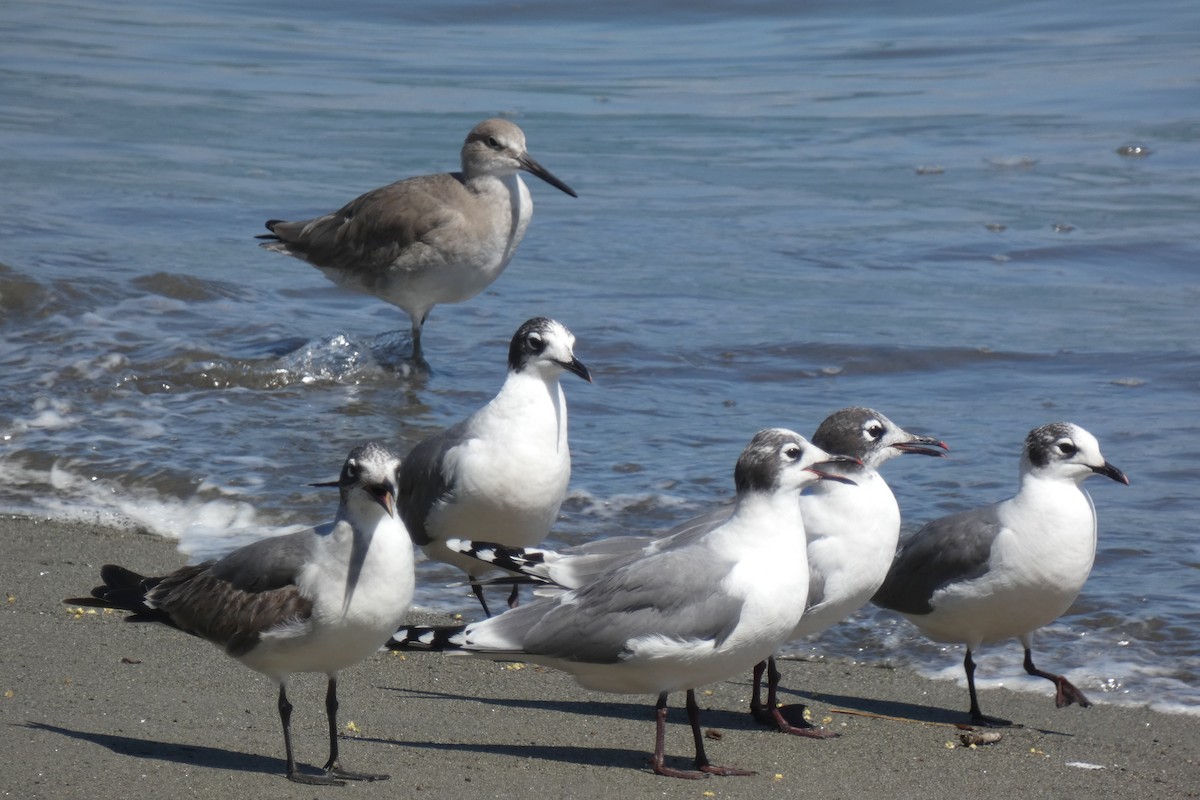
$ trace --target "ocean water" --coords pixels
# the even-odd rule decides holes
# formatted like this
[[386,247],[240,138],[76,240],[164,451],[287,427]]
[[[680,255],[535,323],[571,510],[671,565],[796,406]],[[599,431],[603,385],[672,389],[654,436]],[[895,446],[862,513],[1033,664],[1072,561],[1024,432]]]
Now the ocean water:
[[[551,544],[665,528],[732,495],[732,463],[755,430],[781,424],[809,434],[829,412],[849,404],[874,406],[908,429],[946,439],[952,459],[901,459],[886,468],[910,529],[937,515],[999,499],[1014,491],[1020,446],[1029,428],[1060,418],[1088,427],[1133,485],[1090,481],[1101,524],[1096,569],[1073,609],[1038,637],[1039,666],[1066,672],[1096,699],[1200,714],[1200,272],[1200,5],[1180,2],[995,2],[972,12],[955,3],[525,3],[445,2],[418,11],[393,3],[80,2],[8,4],[0,32],[0,511],[138,526],[178,540],[192,558],[327,518],[336,498],[307,484],[333,477],[351,446],[374,437],[403,450],[485,402],[503,381],[507,340],[526,317],[552,315],[573,329],[595,385],[569,378],[574,485]],[[405,374],[406,317],[382,302],[336,289],[313,268],[255,247],[264,219],[309,217],[401,176],[456,168],[460,141],[477,120],[504,114],[524,127],[532,154],[580,193],[574,200],[530,177],[536,217],[508,272],[473,302],[436,308],[424,331],[431,376]],[[960,677],[961,650],[926,643],[909,624],[871,608],[795,652]],[[457,572],[423,563],[418,602],[476,613]],[[981,654],[982,682],[1046,691],[1044,682],[1023,677],[1016,642]]]

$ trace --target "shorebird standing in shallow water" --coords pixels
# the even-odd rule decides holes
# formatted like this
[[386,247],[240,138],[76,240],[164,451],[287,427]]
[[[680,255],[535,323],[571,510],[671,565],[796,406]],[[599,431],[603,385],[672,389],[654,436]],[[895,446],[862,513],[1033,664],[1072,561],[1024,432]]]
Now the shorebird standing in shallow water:
[[[350,452],[337,482],[342,497],[335,521],[317,528],[254,542],[217,560],[181,568],[164,577],[146,577],[112,564],[101,569],[102,585],[92,590],[92,597],[67,599],[69,604],[133,611],[128,620],[159,622],[213,642],[245,665],[279,684],[278,705],[285,745],[287,778],[298,783],[342,786],[344,780],[381,780],[389,776],[348,772],[341,765],[338,751],[337,672],[370,657],[389,639],[410,609],[414,589],[413,546],[395,511],[397,458],[379,445],[370,442]],[[326,702],[330,754],[322,776],[298,772],[293,755],[290,724],[292,708],[285,691],[291,673],[318,672],[328,675]]]
[[1037,669],[1032,658],[1032,634],[1067,611],[1084,584],[1093,565],[1097,538],[1097,521],[1094,505],[1081,483],[1095,474],[1128,485],[1127,475],[1103,459],[1096,437],[1077,425],[1057,421],[1032,430],[1026,439],[1020,465],[1019,489],[1016,496],[988,506],[945,516],[927,524],[902,544],[884,583],[871,601],[902,614],[933,641],[965,643],[964,667],[968,683],[971,721],[979,725],[1005,726],[1010,721],[986,716],[980,710],[975,686],[972,653],[985,643],[1018,637],[1023,646],[1026,673],[1052,681],[1056,687],[1056,706],[1091,705],[1083,693],[1064,677]]
[[333,213],[302,221],[268,220],[261,247],[305,260],[340,286],[376,296],[404,310],[411,319],[413,361],[424,364],[421,329],[434,305],[468,301],[497,279],[512,258],[530,222],[533,209],[530,191],[517,173],[527,171],[573,197],[577,194],[527,153],[523,130],[507,120],[492,118],[477,124],[467,136],[461,151],[461,171],[411,177],[365,193]]

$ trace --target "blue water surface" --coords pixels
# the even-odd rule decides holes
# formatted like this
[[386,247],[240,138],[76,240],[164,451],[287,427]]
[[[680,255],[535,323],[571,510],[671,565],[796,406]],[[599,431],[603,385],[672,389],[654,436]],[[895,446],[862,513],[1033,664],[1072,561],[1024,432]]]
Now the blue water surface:
[[[1030,427],[1065,418],[1089,428],[1133,484],[1089,483],[1101,520],[1095,572],[1072,611],[1038,638],[1039,660],[1102,699],[1196,712],[1200,707],[1200,518],[1195,501],[1200,469],[1200,277],[1200,6],[1179,2],[994,2],[970,11],[958,3],[431,3],[143,2],[10,3],[0,24],[0,510],[140,526],[176,538],[194,558],[328,516],[335,499],[306,485],[333,477],[350,446],[377,437],[402,450],[487,401],[503,379],[507,340],[526,317],[552,315],[571,327],[596,385],[568,380],[575,477],[553,544],[661,528],[729,498],[733,460],[756,429],[781,424],[809,433],[837,407],[871,404],[908,429],[947,439],[953,460],[903,459],[887,468],[910,529],[937,515],[999,499],[1014,490],[1020,444]],[[403,373],[407,318],[394,307],[337,289],[306,264],[258,250],[254,238],[267,218],[307,218],[401,176],[456,169],[459,145],[474,122],[497,114],[521,124],[533,154],[580,193],[574,200],[531,177],[537,215],[506,275],[471,303],[436,308],[424,334],[431,377]],[[957,678],[962,653],[930,644],[894,617],[870,609],[796,652],[905,666]],[[475,613],[457,572],[424,563],[418,599],[425,606]],[[980,677],[1046,691],[1021,675],[1017,645],[989,649]]]

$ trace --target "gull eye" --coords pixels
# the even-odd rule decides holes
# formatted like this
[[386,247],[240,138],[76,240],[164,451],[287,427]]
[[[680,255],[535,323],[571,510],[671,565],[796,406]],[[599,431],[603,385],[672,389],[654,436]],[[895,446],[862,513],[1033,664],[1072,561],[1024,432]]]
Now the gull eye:
[[533,333],[527,339],[528,348],[534,353],[539,354],[544,351],[546,344],[544,339],[539,334]]
[[869,438],[873,440],[877,440],[881,439],[885,431],[884,426],[879,421],[872,421],[865,426],[864,431]]
[[497,139],[493,136],[489,136],[487,140],[488,146],[494,149],[501,149],[501,145]]
[[1072,456],[1078,452],[1078,448],[1075,444],[1068,440],[1064,440],[1056,443],[1056,448],[1058,452],[1067,457]]
[[795,461],[799,460],[802,454],[801,448],[795,444],[786,446],[783,452],[784,456],[790,460]]

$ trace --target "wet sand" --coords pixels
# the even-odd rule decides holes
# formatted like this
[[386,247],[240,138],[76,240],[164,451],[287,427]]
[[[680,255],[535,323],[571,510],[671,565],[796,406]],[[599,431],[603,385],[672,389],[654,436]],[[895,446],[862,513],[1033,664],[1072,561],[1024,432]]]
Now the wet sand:
[[[824,663],[782,661],[784,702],[803,702],[840,737],[819,742],[759,729],[744,712],[750,692],[745,676],[707,688],[701,699],[711,761],[758,771],[756,776],[684,781],[655,776],[647,767],[653,744],[653,698],[588,693],[557,671],[432,654],[380,654],[340,676],[342,759],[349,769],[392,774],[391,781],[338,788],[300,786],[286,781],[274,686],[206,643],[160,626],[125,624],[119,614],[75,614],[59,601],[95,586],[101,563],[113,562],[158,575],[185,563],[172,542],[141,533],[8,517],[0,522],[6,553],[0,567],[5,598],[0,627],[0,721],[3,725],[0,795],[25,798],[118,798],[151,795],[208,798],[276,797],[637,798],[661,797],[980,798],[1093,800],[1101,797],[1200,798],[1200,717],[1105,705],[1056,709],[1050,693],[982,692],[983,710],[1022,722],[994,744],[965,748],[954,724],[965,719],[966,689],[897,670]],[[326,760],[323,676],[301,675],[290,684],[297,758],[314,769]],[[674,698],[666,749],[678,767],[690,764],[691,741],[680,696]],[[414,621],[447,621],[429,614],[413,614]]]

